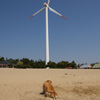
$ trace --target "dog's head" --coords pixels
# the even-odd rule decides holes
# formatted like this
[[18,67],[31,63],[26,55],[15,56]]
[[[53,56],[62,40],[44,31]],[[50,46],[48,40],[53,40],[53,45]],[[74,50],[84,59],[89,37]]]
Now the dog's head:
[[52,83],[52,81],[51,80],[47,80],[48,83]]

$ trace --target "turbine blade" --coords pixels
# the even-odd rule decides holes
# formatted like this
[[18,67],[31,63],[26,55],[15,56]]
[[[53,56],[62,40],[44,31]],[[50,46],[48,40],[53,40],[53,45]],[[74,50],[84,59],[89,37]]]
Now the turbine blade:
[[33,17],[37,14],[44,10],[46,8],[44,7],[37,12],[28,18],[29,19]]
[[65,19],[68,20],[68,19],[56,11],[50,7],[49,6],[49,10],[60,16]]
[[51,0],[48,0],[48,6],[50,2],[50,1]]

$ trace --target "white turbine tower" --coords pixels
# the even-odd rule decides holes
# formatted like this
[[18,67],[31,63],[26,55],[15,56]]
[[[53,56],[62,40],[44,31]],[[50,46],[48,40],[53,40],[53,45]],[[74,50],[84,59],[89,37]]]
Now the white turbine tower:
[[37,14],[44,10],[45,10],[46,20],[46,63],[45,64],[47,65],[49,61],[49,41],[48,28],[48,7],[49,9],[49,10],[62,17],[66,19],[67,21],[68,19],[63,16],[59,13],[50,7],[49,6],[50,0],[48,0],[48,5],[45,1],[44,6],[46,7],[44,7],[30,17],[27,19],[31,19],[30,18],[35,16]]

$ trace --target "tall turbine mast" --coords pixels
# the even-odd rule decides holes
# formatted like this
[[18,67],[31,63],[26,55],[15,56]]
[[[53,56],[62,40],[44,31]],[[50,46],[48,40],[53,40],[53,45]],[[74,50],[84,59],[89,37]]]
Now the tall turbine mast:
[[48,26],[48,7],[49,9],[49,10],[62,17],[67,20],[69,20],[63,16],[59,13],[50,7],[49,6],[50,0],[48,0],[48,4],[46,3],[44,3],[44,5],[45,7],[41,9],[37,12],[28,18],[29,19],[39,13],[45,9],[45,13],[46,17],[44,18],[46,18],[45,22],[46,20],[46,26],[45,24],[46,28],[46,59],[45,64],[47,65],[49,61],[49,39]]
[[49,61],[49,39],[48,26],[48,5],[45,5],[45,2],[44,4],[46,8],[45,12],[46,18],[46,59],[45,64],[47,65]]

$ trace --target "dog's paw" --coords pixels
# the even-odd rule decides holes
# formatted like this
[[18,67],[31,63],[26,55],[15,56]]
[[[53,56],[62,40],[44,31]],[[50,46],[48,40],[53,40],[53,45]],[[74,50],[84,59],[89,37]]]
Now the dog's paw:
[[57,100],[57,96],[56,95],[53,99],[53,100]]
[[55,99],[57,99],[57,96],[55,96]]

